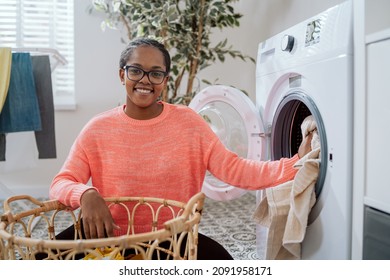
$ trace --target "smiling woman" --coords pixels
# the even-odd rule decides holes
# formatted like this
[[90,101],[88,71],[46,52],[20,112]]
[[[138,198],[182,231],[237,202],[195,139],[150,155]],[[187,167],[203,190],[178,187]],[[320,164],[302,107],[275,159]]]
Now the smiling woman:
[[[297,154],[290,158],[264,162],[246,159],[229,150],[222,142],[200,115],[187,106],[171,104],[158,100],[167,85],[170,69],[170,55],[163,45],[154,39],[138,38],[130,42],[121,55],[119,66],[119,78],[123,85],[126,93],[126,104],[99,114],[90,120],[76,139],[60,172],[54,177],[50,189],[50,197],[72,208],[80,207],[83,214],[83,228],[86,238],[100,238],[125,235],[129,221],[121,207],[107,207],[104,198],[133,196],[162,198],[179,201],[187,201],[195,194],[202,191],[203,182],[207,171],[226,183],[248,190],[254,190],[276,185],[292,179],[296,172],[293,165],[310,150],[310,139],[306,136]],[[198,259],[233,259],[228,251],[217,242],[204,235],[199,235]],[[132,222],[135,233],[143,233],[151,230],[147,223],[148,215],[140,209]],[[160,213],[161,221],[167,221],[167,213]],[[138,70],[131,73],[129,78],[129,70]],[[86,185],[91,180],[91,185]]]
[[161,114],[162,110],[162,104],[155,101],[160,97],[162,92],[167,85],[168,79],[168,75],[170,68],[170,58],[169,54],[161,44],[154,40],[138,39],[129,44],[125,50],[121,53],[119,75],[123,85],[125,85],[127,94],[125,112],[129,117],[140,120],[154,118]]

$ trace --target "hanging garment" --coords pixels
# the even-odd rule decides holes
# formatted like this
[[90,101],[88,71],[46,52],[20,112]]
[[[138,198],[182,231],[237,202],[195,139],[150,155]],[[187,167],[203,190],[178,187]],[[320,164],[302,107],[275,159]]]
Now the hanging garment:
[[11,70],[12,56],[11,48],[0,48],[0,114],[1,112],[3,107],[7,96],[9,86]]
[[266,243],[266,254],[265,258],[273,260],[278,259],[301,259],[301,244],[304,238],[309,214],[311,209],[314,205],[316,200],[314,188],[318,177],[320,164],[320,144],[315,122],[312,116],[308,116],[304,121],[301,126],[303,136],[310,132],[314,132],[311,144],[312,151],[307,154],[293,166],[300,169],[299,170],[293,180],[272,188],[265,189],[265,195],[256,209],[253,215],[253,219],[259,224],[268,228],[268,233]]
[[13,53],[12,57],[11,74],[8,94],[1,113],[0,114],[0,133],[18,132],[25,131],[38,131],[42,129],[38,102],[36,92],[32,66],[31,57],[29,53]]
[[4,134],[0,134],[0,162],[3,161],[5,161],[6,157],[5,158],[6,146],[6,135]]
[[49,56],[45,55],[43,56],[32,56],[32,65],[36,90],[38,101],[42,126],[41,131],[35,131],[35,137],[40,159],[56,158],[55,124],[53,96],[50,61]]

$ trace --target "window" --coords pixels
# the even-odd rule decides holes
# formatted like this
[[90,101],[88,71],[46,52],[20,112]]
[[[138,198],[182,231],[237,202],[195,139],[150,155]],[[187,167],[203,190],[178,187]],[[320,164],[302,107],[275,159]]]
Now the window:
[[55,67],[58,62],[54,55],[50,55],[51,63],[55,69],[52,73],[53,92],[54,96],[54,102],[56,109],[71,109],[75,107],[74,94],[74,53],[73,0],[2,0],[0,3],[0,47],[10,47],[18,49],[24,48],[32,52],[39,52],[44,53],[45,49],[57,51],[60,55],[66,59],[67,64]]

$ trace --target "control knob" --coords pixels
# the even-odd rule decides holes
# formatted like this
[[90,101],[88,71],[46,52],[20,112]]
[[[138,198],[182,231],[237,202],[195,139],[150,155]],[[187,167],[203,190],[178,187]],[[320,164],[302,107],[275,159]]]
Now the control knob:
[[293,36],[289,35],[284,35],[282,39],[281,46],[282,51],[286,51],[291,52],[294,46],[294,44],[295,40]]

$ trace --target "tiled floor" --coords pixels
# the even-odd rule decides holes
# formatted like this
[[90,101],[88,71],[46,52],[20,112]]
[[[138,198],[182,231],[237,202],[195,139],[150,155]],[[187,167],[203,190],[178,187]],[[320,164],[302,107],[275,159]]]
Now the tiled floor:
[[206,200],[199,231],[217,241],[225,247],[233,257],[235,259],[239,260],[262,259],[262,251],[259,256],[256,252],[256,225],[251,217],[256,206],[256,198],[252,195],[248,193],[237,199],[226,202],[215,201],[207,198]]

